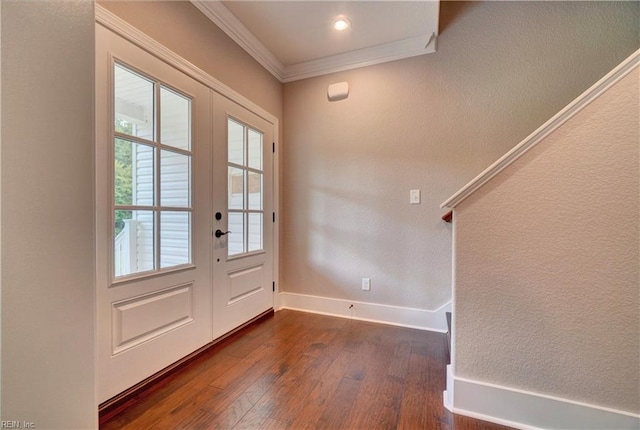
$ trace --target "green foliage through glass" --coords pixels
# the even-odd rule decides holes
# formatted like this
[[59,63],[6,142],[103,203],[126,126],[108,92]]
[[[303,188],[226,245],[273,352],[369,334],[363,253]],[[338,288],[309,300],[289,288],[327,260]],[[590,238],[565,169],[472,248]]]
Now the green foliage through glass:
[[[114,200],[116,204],[123,204],[128,205],[132,204],[132,143],[117,138],[114,147]],[[115,226],[115,233],[116,237],[124,227],[124,220],[126,216],[125,211],[116,211]]]

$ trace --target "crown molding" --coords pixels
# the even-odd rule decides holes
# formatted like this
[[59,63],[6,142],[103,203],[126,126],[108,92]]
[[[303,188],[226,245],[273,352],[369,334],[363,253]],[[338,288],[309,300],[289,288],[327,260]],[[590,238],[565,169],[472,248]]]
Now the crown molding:
[[356,50],[319,59],[285,66],[236,18],[221,1],[189,0],[197,8],[282,83],[333,73],[436,52],[437,40],[436,33]]
[[632,54],[615,68],[583,93],[503,156],[440,205],[441,208],[453,209],[460,203],[539,143],[595,100],[608,89],[623,78],[634,69],[640,65],[640,49]]
[[352,51],[315,60],[294,64],[285,68],[281,81],[286,83],[293,81],[341,71],[349,70],[426,54],[436,52],[436,44],[437,40],[435,33],[430,36],[422,36],[398,41]]
[[281,77],[284,70],[284,66],[223,4],[219,1],[191,0],[191,3],[241,47],[272,74],[281,81]]

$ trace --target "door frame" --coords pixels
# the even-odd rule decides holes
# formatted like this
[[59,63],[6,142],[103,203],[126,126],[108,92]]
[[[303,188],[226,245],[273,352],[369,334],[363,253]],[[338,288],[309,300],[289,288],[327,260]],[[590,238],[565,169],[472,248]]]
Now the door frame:
[[96,23],[105,27],[192,78],[272,124],[273,128],[273,143],[276,149],[273,158],[273,210],[275,214],[275,221],[273,225],[273,277],[275,281],[275,288],[273,294],[273,309],[278,311],[281,307],[279,288],[280,283],[279,272],[280,194],[280,176],[279,125],[279,119],[275,116],[197,67],[159,43],[128,23],[96,3],[95,8]]

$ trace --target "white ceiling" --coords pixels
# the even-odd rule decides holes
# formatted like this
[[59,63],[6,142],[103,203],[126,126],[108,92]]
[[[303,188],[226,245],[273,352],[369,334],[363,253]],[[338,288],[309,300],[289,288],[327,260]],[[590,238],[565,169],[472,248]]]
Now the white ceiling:
[[[191,0],[193,4],[283,83],[320,75],[435,52],[438,29],[439,0],[391,1],[293,1],[281,0],[241,1]],[[332,29],[331,25],[338,16],[347,16],[353,25],[341,33]]]

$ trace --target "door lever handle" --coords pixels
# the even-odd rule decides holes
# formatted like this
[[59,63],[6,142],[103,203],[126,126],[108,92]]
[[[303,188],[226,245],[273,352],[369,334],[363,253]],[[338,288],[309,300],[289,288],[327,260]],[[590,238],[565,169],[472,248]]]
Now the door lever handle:
[[219,229],[217,229],[214,234],[216,238],[219,238],[232,232],[229,231],[223,232]]

